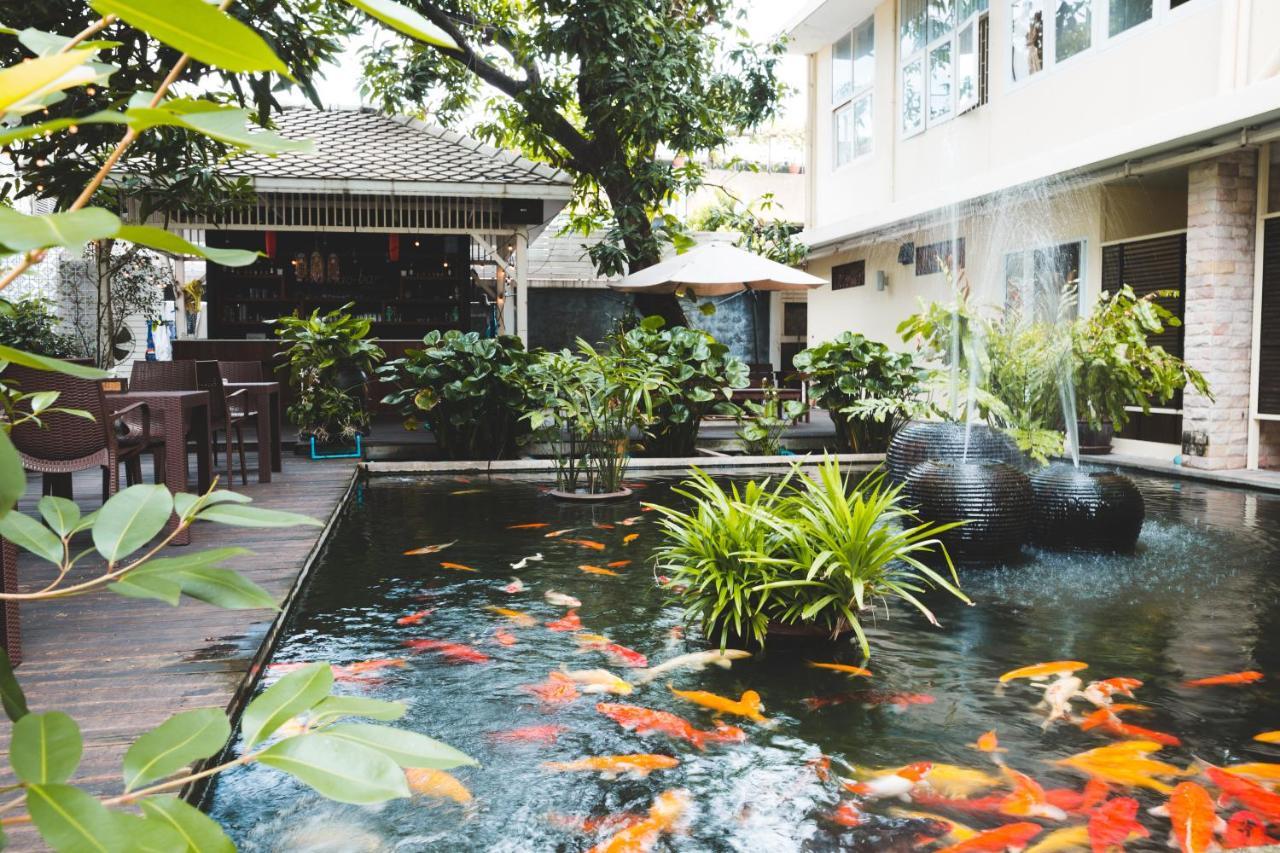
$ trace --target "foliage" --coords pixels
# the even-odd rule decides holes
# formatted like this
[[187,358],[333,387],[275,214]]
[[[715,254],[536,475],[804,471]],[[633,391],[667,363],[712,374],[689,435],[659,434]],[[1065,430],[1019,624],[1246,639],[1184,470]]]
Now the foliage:
[[801,351],[792,361],[796,369],[807,377],[811,402],[829,411],[836,427],[838,440],[842,449],[851,452],[880,452],[902,423],[927,411],[927,405],[921,400],[926,373],[909,353],[896,353],[883,344],[856,333],[844,332],[835,339]]
[[609,340],[610,349],[621,358],[642,362],[661,374],[665,381],[651,396],[652,418],[644,445],[648,455],[667,457],[690,457],[694,455],[702,418],[711,413],[732,413],[735,407],[730,402],[733,390],[749,385],[749,372],[746,364],[729,353],[729,349],[706,332],[681,326],[666,328],[664,319],[655,315],[644,319],[639,325],[613,335]]
[[[831,633],[833,637],[852,630],[865,657],[871,652],[862,621],[876,603],[896,600],[908,604],[936,625],[937,621],[918,596],[937,586],[967,602],[939,534],[955,526],[923,522],[902,504],[901,487],[887,487],[882,474],[872,472],[855,485],[836,460],[828,456],[811,476],[798,465],[772,489],[767,481],[725,488],[698,469],[678,492],[692,502],[689,512],[658,506],[664,538],[656,553],[658,569],[672,577],[668,585],[685,608],[686,618],[694,619],[725,648],[731,637],[748,638],[764,645],[771,625],[807,626]],[[947,566],[946,572],[929,567],[923,560],[941,554]]]
[[32,298],[13,303],[0,301],[0,343],[18,349],[56,358],[68,358],[81,356],[83,351],[76,339],[58,330],[59,318],[53,313],[51,304],[45,300]]
[[[116,240],[106,240],[88,244],[79,260],[65,263],[59,278],[58,302],[62,307],[71,333],[77,340],[80,351],[92,357],[99,366],[106,368],[120,360],[124,351],[123,343],[129,339],[128,318],[139,315],[149,323],[159,319],[165,289],[177,286],[170,262],[154,253]],[[71,262],[83,268],[83,274],[72,274]]]
[[803,229],[800,224],[780,220],[767,215],[778,205],[772,193],[766,193],[753,203],[744,204],[726,194],[722,193],[716,204],[697,217],[690,225],[697,230],[734,232],[739,235],[733,245],[788,266],[798,266],[807,259],[808,247],[795,237]]
[[804,401],[796,400],[780,401],[777,387],[766,381],[762,401],[745,400],[736,416],[738,426],[737,435],[742,442],[747,455],[777,455],[781,448],[781,441],[786,429],[797,422],[808,408]]
[[367,430],[371,417],[366,405],[365,382],[385,353],[368,336],[372,321],[353,317],[348,312],[353,302],[322,315],[317,308],[307,317],[292,315],[275,319],[276,335],[289,347],[279,354],[285,361],[278,369],[288,369],[289,381],[297,396],[286,412],[301,435],[314,435],[319,443],[339,440],[352,441],[356,433]]
[[522,418],[532,407],[525,385],[527,372],[534,360],[517,337],[482,338],[476,332],[433,331],[426,335],[423,348],[407,350],[405,357],[387,363],[379,369],[379,376],[396,387],[382,402],[401,408],[407,430],[418,428],[418,417],[425,417],[443,455],[450,459],[500,459],[512,457],[530,429]]

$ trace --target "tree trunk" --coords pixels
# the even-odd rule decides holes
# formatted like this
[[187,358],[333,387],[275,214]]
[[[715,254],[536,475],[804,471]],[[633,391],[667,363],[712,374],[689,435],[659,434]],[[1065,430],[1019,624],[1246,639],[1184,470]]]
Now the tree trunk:
[[[644,212],[644,204],[631,198],[629,193],[624,187],[616,185],[605,189],[620,225],[627,236],[623,241],[627,256],[629,272],[634,273],[658,263],[661,259],[656,241],[653,236],[652,224]],[[688,321],[677,297],[672,294],[633,293],[635,309],[642,317],[656,315],[663,317],[668,328],[675,326],[688,326]]]
[[114,240],[102,240],[94,242],[95,282],[97,295],[96,354],[95,362],[100,369],[109,369],[114,361],[114,342],[115,334],[114,309],[111,292],[111,262]]

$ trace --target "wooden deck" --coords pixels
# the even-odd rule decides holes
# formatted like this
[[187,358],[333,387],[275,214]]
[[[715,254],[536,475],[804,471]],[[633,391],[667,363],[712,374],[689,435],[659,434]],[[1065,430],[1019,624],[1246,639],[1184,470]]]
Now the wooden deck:
[[[273,625],[275,613],[263,610],[229,611],[184,598],[178,607],[101,592],[80,597],[22,605],[24,660],[17,673],[33,711],[62,710],[80,724],[85,740],[84,759],[72,782],[100,794],[121,792],[120,761],[129,743],[178,711],[204,707],[231,707],[238,690],[249,685],[248,674]],[[317,527],[261,530],[200,523],[193,529],[192,544],[172,551],[241,545],[255,553],[228,563],[284,603],[324,533]],[[355,475],[354,460],[314,462],[286,454],[283,471],[269,484],[256,484],[251,460],[249,485],[234,489],[253,498],[256,505],[302,513],[327,521],[339,506]],[[86,512],[100,503],[100,477],[96,470],[75,477],[75,495]],[[49,578],[50,566],[25,554],[18,561],[22,586],[26,590]],[[33,832],[10,835],[11,849],[41,849]],[[0,734],[0,749],[5,755],[0,782],[12,783],[7,758],[8,724]],[[30,483],[22,507],[29,510],[39,493],[39,480]],[[143,476],[151,482],[149,464]]]

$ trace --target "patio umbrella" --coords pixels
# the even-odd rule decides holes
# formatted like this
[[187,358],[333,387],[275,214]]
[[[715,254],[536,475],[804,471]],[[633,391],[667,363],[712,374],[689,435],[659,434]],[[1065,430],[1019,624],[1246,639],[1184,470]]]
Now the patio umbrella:
[[[609,284],[610,289],[631,293],[671,294],[681,292],[703,297],[718,296],[741,292],[808,290],[827,284],[825,280],[728,244],[714,243],[699,247]],[[758,360],[758,329],[753,329],[753,347]],[[753,323],[757,317],[753,311]]]

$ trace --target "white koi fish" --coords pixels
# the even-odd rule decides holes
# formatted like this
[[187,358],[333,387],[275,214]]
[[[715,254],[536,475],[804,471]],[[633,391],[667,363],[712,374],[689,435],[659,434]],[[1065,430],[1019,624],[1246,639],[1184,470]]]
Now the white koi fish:
[[690,669],[699,672],[711,664],[727,670],[731,667],[734,660],[746,659],[752,656],[750,652],[734,649],[727,649],[722,652],[717,650],[690,653],[678,656],[646,670],[635,678],[636,683],[643,684],[648,683],[668,672],[680,669]]
[[515,563],[511,563],[510,565],[513,570],[521,570],[527,568],[528,564],[533,561],[543,561],[543,554],[539,552],[534,555],[525,557]]

